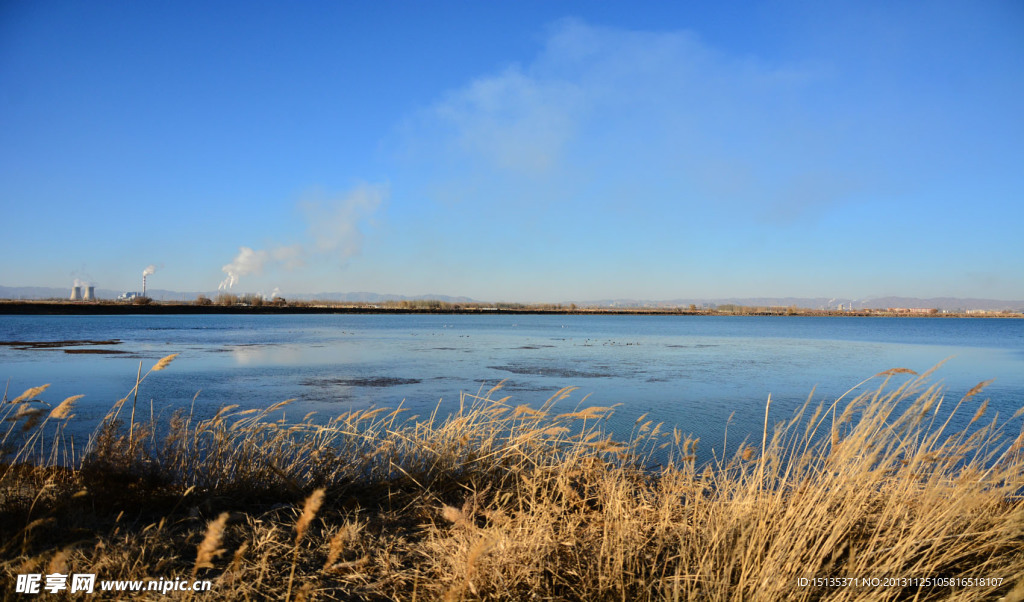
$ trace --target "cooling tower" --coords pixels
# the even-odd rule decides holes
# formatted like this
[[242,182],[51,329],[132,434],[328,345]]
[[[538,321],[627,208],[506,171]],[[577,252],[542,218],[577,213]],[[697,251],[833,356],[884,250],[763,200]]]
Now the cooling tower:
[[84,300],[91,301],[95,300],[95,286],[87,286],[85,289],[85,293]]
[[82,299],[81,286],[74,286],[71,293],[70,300],[74,301],[78,301]]

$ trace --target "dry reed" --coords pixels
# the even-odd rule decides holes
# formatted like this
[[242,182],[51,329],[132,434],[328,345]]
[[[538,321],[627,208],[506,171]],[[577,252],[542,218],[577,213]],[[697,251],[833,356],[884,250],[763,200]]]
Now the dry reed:
[[[1008,419],[989,414],[981,383],[951,407],[929,376],[897,368],[878,375],[825,407],[809,404],[779,423],[775,405],[766,404],[761,446],[741,444],[733,457],[697,465],[694,440],[640,417],[629,437],[619,441],[604,429],[611,407],[579,407],[560,413],[554,409],[574,392],[564,388],[536,409],[494,397],[500,386],[480,395],[463,395],[455,411],[408,417],[403,408],[352,411],[325,421],[279,419],[286,402],[258,411],[226,407],[209,419],[179,412],[155,438],[156,424],[140,424],[130,437],[121,433],[117,403],[83,455],[61,455],[63,429],[75,397],[45,413],[34,388],[4,408],[6,459],[0,468],[0,581],[13,584],[17,574],[45,569],[97,574],[102,579],[174,578],[189,574],[214,581],[209,599],[460,600],[933,600],[1020,599],[1024,586],[1024,434],[1018,412]],[[961,419],[956,417],[964,403],[978,403]],[[837,578],[861,580],[836,587]]]

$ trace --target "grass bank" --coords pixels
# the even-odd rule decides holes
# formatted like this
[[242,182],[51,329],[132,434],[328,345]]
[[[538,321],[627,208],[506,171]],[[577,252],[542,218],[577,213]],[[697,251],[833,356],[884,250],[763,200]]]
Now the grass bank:
[[[86,450],[74,450],[62,433],[77,398],[48,406],[42,386],[4,403],[4,458],[0,468],[0,590],[13,599],[17,575],[91,573],[104,580],[210,580],[210,592],[170,594],[198,599],[439,600],[1024,600],[1024,431],[1007,432],[1007,417],[988,416],[981,384],[960,400],[947,400],[926,374],[906,376],[896,369],[870,379],[830,405],[807,407],[794,416],[776,416],[766,403],[764,436],[728,459],[706,466],[695,465],[695,444],[680,431],[639,419],[630,435],[615,439],[603,430],[603,418],[612,410],[573,402],[573,389],[560,390],[539,408],[518,405],[497,388],[479,396],[464,395],[457,413],[411,416],[400,408],[354,411],[324,422],[278,420],[283,402],[261,411],[225,407],[208,420],[183,412],[161,426],[140,420],[132,405],[146,376],[111,411]],[[968,431],[953,432],[944,418],[948,404],[972,418]],[[153,592],[130,597],[164,598]]]

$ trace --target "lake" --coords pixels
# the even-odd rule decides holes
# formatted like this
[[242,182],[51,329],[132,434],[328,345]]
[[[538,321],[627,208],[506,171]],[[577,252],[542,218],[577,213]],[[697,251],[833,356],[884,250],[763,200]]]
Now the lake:
[[29,347],[0,344],[0,380],[9,381],[9,399],[31,386],[52,383],[41,399],[55,405],[69,395],[82,394],[70,432],[85,438],[114,402],[131,391],[141,359],[144,373],[160,356],[180,354],[167,370],[151,374],[142,385],[138,404],[147,418],[151,407],[160,418],[194,402],[198,413],[208,416],[227,403],[259,408],[294,397],[286,416],[297,419],[312,411],[326,417],[357,408],[400,404],[424,416],[441,403],[442,411],[459,401],[460,392],[476,393],[504,381],[502,396],[536,407],[562,386],[579,388],[561,407],[569,411],[588,394],[585,405],[621,405],[608,425],[623,436],[641,413],[701,438],[701,457],[705,460],[714,448],[720,455],[727,422],[731,449],[745,435],[760,440],[765,401],[771,393],[773,420],[788,418],[809,396],[829,402],[863,380],[888,368],[904,367],[922,372],[948,359],[936,374],[954,402],[981,380],[996,379],[977,400],[990,398],[990,410],[1007,417],[1024,404],[1024,319],[784,317],[633,315],[331,315],[69,316],[0,316],[0,341],[121,341],[116,344]]

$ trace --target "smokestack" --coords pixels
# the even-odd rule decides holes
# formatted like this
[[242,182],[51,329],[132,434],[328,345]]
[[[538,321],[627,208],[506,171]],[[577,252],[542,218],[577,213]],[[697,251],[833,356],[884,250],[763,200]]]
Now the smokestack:
[[85,291],[84,300],[87,301],[95,301],[95,287],[91,285],[85,287]]
[[70,298],[71,301],[81,301],[81,286],[75,285],[77,286],[73,286]]
[[146,295],[146,278],[149,274],[153,274],[157,270],[157,266],[150,264],[144,269],[143,274],[143,285],[142,296],[145,297]]

